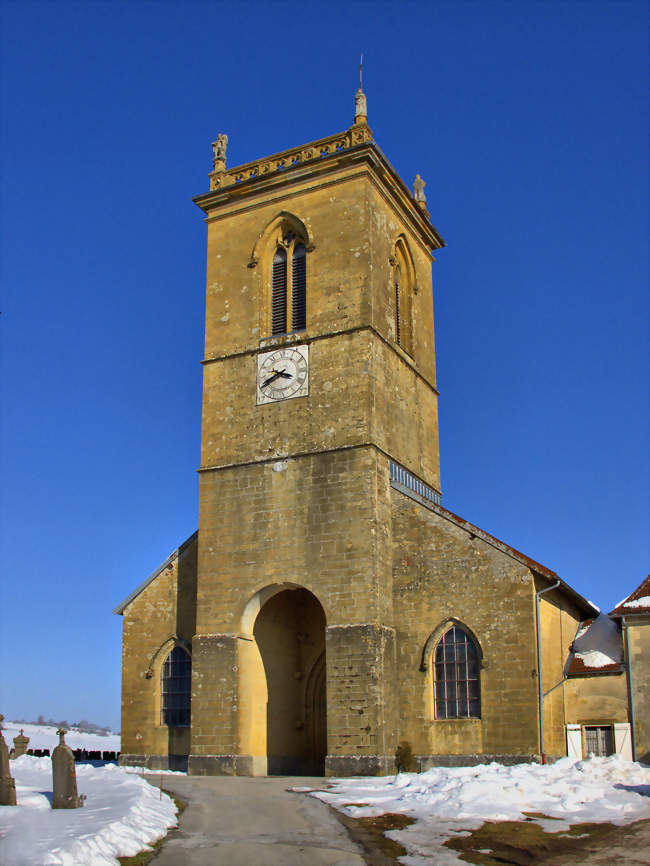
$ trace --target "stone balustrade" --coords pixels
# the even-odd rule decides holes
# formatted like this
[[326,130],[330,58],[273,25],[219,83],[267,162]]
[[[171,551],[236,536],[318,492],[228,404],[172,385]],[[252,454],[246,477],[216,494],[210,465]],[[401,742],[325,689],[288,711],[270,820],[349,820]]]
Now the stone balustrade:
[[210,175],[210,191],[225,188],[247,180],[265,177],[294,167],[313,160],[321,159],[331,154],[347,150],[355,146],[372,140],[372,132],[366,124],[358,124],[344,132],[258,160],[227,170],[222,160],[215,160],[215,169]]

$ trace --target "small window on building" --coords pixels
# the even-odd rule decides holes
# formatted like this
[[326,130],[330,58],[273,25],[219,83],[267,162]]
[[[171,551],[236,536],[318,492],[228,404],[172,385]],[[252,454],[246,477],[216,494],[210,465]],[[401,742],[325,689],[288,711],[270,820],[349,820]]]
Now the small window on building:
[[441,638],[434,651],[434,698],[436,719],[457,718],[480,718],[480,697],[479,656],[474,642],[462,628],[453,625]]
[[191,711],[191,657],[181,646],[176,646],[167,657],[162,667],[161,680],[161,723],[170,726],[178,727],[190,725]]
[[292,233],[288,233],[283,237],[280,245],[276,248],[272,262],[271,289],[271,334],[276,335],[306,329],[306,249],[301,240]]
[[584,726],[585,748],[585,754],[604,757],[614,754],[615,750],[614,745],[614,738],[612,726]]

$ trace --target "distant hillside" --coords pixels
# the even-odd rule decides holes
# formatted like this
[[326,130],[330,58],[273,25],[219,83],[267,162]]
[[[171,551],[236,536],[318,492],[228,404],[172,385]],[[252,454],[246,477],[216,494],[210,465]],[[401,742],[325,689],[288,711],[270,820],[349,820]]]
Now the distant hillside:
[[[8,722],[4,721],[2,725],[4,739],[9,749],[13,748],[13,738],[17,736],[22,728],[30,741],[28,745],[28,749],[54,749],[59,742],[57,730],[62,724],[48,725],[40,725],[27,722],[17,721]],[[120,751],[120,735],[101,728],[101,733],[83,731],[76,728],[69,728],[65,738],[66,744],[73,749],[85,749],[89,751]]]
[[91,733],[103,736],[109,736],[112,732],[109,726],[103,726],[93,722],[83,719],[77,722],[70,723],[66,720],[46,719],[43,715],[39,715],[37,720],[15,719],[12,721],[16,724],[24,724],[39,726],[48,726],[56,729],[61,728],[78,731],[82,733]]

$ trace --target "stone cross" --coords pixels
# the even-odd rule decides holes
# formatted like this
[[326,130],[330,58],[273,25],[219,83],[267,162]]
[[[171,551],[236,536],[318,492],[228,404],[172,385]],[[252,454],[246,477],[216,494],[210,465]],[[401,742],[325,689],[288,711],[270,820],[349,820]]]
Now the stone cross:
[[0,714],[0,805],[16,806],[17,802],[16,800],[15,781],[10,773],[8,749],[1,730],[1,726],[4,716]]
[[64,741],[66,730],[62,728],[57,731],[59,738],[59,744],[52,752],[53,784],[53,809],[73,809],[83,806],[84,797],[79,797],[77,791],[75,764],[74,754]]
[[25,754],[26,754],[29,738],[24,735],[24,730],[20,729],[20,734],[13,738],[14,748],[12,751],[12,757],[17,758]]

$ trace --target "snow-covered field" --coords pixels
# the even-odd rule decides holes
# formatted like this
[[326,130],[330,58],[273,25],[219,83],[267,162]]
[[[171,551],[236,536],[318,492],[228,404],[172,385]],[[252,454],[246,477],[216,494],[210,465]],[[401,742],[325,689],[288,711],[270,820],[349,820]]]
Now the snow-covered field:
[[[3,721],[2,726],[4,739],[10,751],[13,746],[13,738],[19,734],[21,728],[24,729],[24,735],[30,739],[28,749],[48,749],[52,750],[60,743],[54,727]],[[120,735],[112,733],[106,736],[70,730],[65,737],[65,742],[72,749],[85,749],[89,751],[120,751]]]
[[405,847],[409,854],[399,860],[410,866],[458,864],[462,862],[452,850],[441,846],[446,839],[481,826],[484,821],[525,820],[524,812],[541,813],[557,820],[535,819],[547,832],[560,832],[573,824],[585,822],[607,822],[623,824],[650,817],[650,768],[614,757],[592,758],[573,763],[568,757],[551,765],[521,764],[510,767],[497,764],[458,768],[436,768],[420,774],[403,773],[396,776],[375,778],[331,779],[333,790],[313,791],[312,795],[353,817],[377,816],[383,813],[402,813],[415,819],[415,823],[400,831],[392,831],[387,834]]
[[[0,808],[0,863],[10,866],[117,866],[117,856],[132,856],[165,834],[176,822],[176,807],[173,801],[133,772],[126,772],[112,763],[98,768],[88,764],[76,764],[78,793],[87,795],[85,807],[73,810],[51,810],[52,763],[50,758],[37,758],[25,755],[10,762],[11,772],[15,779],[18,806]],[[89,748],[86,734],[80,746]],[[50,747],[48,742],[39,747]],[[104,743],[107,738],[99,737]]]

